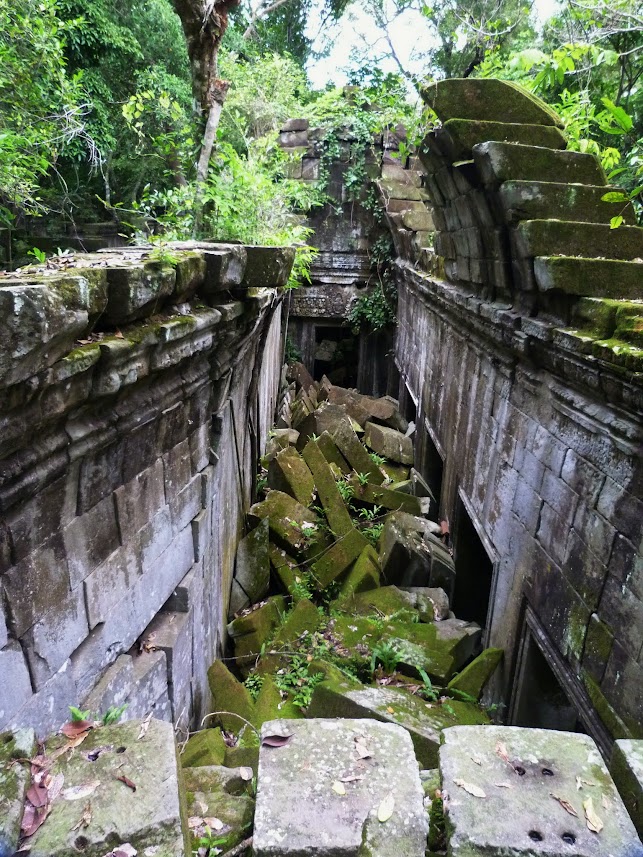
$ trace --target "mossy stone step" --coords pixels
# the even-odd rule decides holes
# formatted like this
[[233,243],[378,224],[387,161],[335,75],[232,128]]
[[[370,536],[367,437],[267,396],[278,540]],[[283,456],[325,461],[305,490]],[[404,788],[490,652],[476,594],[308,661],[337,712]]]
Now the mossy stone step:
[[527,181],[573,183],[588,185],[603,185],[607,179],[598,159],[594,155],[570,151],[562,151],[517,143],[483,142],[473,147],[473,158],[483,182],[488,185],[498,185],[507,181]]
[[643,228],[632,226],[621,226],[617,229],[611,229],[609,224],[554,220],[527,220],[519,223],[512,232],[512,246],[516,255],[525,258],[540,256],[559,256],[602,257],[606,259],[615,259],[630,260],[643,257]]
[[[557,256],[537,257],[534,261],[534,270],[538,289],[543,292],[555,290],[572,295],[632,300],[643,297],[643,262]],[[643,306],[640,312],[643,316]]]
[[339,595],[340,599],[348,598],[357,593],[374,589],[380,586],[380,574],[379,559],[376,551],[371,545],[367,545],[357,559],[342,583]]
[[501,185],[499,191],[499,201],[508,222],[513,223],[523,220],[550,219],[599,223],[608,223],[615,216],[622,215],[625,225],[637,225],[636,213],[630,203],[626,204],[602,201],[602,197],[608,192],[615,189],[607,186],[595,186],[537,181],[520,181],[510,180]]
[[475,698],[479,699],[485,686],[499,665],[504,653],[503,649],[497,648],[490,648],[485,650],[452,679],[447,686],[449,690],[464,693]]
[[449,119],[435,133],[436,142],[447,158],[452,162],[471,158],[473,146],[490,141],[517,143],[553,149],[565,149],[567,143],[563,132],[555,126],[482,120]]

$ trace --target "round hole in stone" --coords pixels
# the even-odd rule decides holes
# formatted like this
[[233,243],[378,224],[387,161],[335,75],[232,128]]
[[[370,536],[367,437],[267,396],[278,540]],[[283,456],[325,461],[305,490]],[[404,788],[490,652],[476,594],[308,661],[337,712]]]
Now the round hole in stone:
[[7,745],[12,742],[14,735],[10,732],[5,735],[3,739],[3,744]]
[[542,834],[538,831],[534,830],[530,830],[528,834],[530,838],[532,841],[539,842],[543,840],[543,838]]
[[524,776],[526,774],[526,770],[521,766],[518,766],[514,767],[515,772],[520,776]]
[[543,768],[541,773],[545,776],[554,776],[554,772],[551,769],[547,768]]
[[75,839],[74,844],[75,848],[80,851],[84,851],[88,846],[90,842],[88,838],[84,836],[79,836]]
[[564,842],[568,844],[574,844],[576,841],[576,837],[574,834],[570,832],[565,832],[567,833],[563,833],[561,837]]
[[125,752],[127,748],[125,746],[121,746],[121,747],[116,748],[116,753],[121,754]]

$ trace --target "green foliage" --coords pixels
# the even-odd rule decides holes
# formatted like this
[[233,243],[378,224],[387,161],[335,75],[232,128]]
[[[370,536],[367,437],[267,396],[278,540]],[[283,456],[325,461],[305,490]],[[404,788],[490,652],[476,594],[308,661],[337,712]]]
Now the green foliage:
[[346,478],[342,476],[341,478],[338,478],[336,482],[338,490],[344,502],[349,502],[355,495],[354,486],[346,480]]
[[428,675],[424,669],[417,666],[417,670],[423,683],[421,693],[428,701],[435,702],[438,700],[439,696]]
[[385,640],[378,643],[373,647],[371,657],[371,673],[374,673],[378,665],[388,674],[394,672],[402,656],[400,650],[394,643]]
[[301,361],[301,353],[291,338],[287,335],[286,339],[285,350],[285,362],[289,364]]
[[356,334],[363,326],[368,330],[377,331],[395,323],[396,319],[396,293],[394,287],[391,283],[382,283],[373,287],[367,292],[357,298],[351,303],[347,320]]
[[264,676],[256,673],[251,673],[245,678],[244,684],[251,696],[253,700],[256,700],[263,685],[264,681]]
[[77,722],[89,720],[91,717],[91,711],[89,710],[83,711],[78,708],[74,706],[69,706],[72,722]]
[[363,534],[367,537],[372,545],[376,548],[378,547],[380,537],[384,528],[383,522],[378,524],[373,524],[363,528],[362,529]]
[[301,571],[295,578],[295,582],[291,587],[290,592],[293,597],[297,599],[304,599],[311,600],[315,590],[313,577],[311,573],[306,571]]
[[279,669],[275,676],[275,684],[281,692],[289,694],[292,698],[293,703],[301,709],[307,708],[310,704],[315,687],[324,679],[322,672],[310,675],[308,671],[308,661],[304,655],[295,655],[291,657],[288,668]]
[[110,706],[101,718],[102,725],[107,726],[115,724],[119,722],[128,706],[128,704],[126,703],[118,707]]

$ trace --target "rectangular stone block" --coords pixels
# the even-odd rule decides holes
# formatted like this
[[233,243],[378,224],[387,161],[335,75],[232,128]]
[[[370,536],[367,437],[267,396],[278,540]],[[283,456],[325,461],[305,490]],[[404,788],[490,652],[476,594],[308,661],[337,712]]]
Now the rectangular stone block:
[[610,762],[610,772],[618,789],[620,796],[624,803],[637,830],[639,837],[643,837],[643,740],[620,739],[615,742]]
[[0,650],[0,674],[3,678],[0,682],[0,728],[4,727],[10,720],[32,696],[32,688],[28,669],[22,649],[18,642],[12,641]]
[[156,707],[160,699],[167,699],[167,705],[170,716],[157,718],[171,720],[171,712],[169,703],[168,688],[167,663],[165,652],[160,650],[133,652],[132,659],[134,682],[131,694],[128,699],[128,707],[124,715],[125,719],[144,718],[150,711],[154,711],[154,716],[158,717]]
[[90,629],[107,620],[112,609],[125,597],[127,593],[134,585],[141,572],[141,568],[138,554],[139,546],[137,542],[118,548],[111,556],[84,580],[85,595],[89,625]]
[[[262,729],[262,736],[282,734],[291,736],[287,744],[278,748],[262,745],[260,753],[253,847],[257,857],[352,857],[366,848],[372,857],[423,857],[426,848],[427,822],[417,764],[409,734],[394,724],[349,720],[284,720],[267,722]],[[392,800],[392,809],[385,822],[377,820],[382,804]],[[359,744],[369,748],[369,758],[361,761],[355,747]]]
[[62,536],[69,568],[71,588],[76,587],[119,546],[120,542],[113,495],[109,495],[82,515],[76,517],[63,531]]
[[552,730],[493,726],[458,726],[444,731],[444,743],[440,751],[440,767],[450,855],[486,855],[570,855],[574,857],[595,857],[599,854],[643,854],[643,848],[595,743],[589,736]]
[[150,467],[140,473],[132,480],[117,489],[115,493],[115,497],[119,528],[123,544],[125,544],[146,525],[165,504],[164,481],[164,472],[162,460],[158,460]]
[[192,480],[174,497],[169,497],[169,503],[173,534],[179,532],[189,525],[202,509],[202,477],[200,473],[190,479]]
[[6,725],[10,728],[26,725],[33,728],[38,738],[44,738],[62,726],[70,718],[69,705],[80,699],[70,666],[70,662],[66,661],[56,674],[50,678],[40,690],[30,696],[26,702],[12,717]]
[[132,689],[134,681],[134,673],[132,663],[132,657],[128,655],[120,655],[112,665],[108,667],[90,693],[84,697],[80,708],[91,711],[93,716],[100,718],[111,707],[118,708],[125,703]]
[[62,666],[73,652],[87,636],[89,630],[83,589],[82,585],[51,604],[48,612],[32,626],[23,638],[36,690],[40,689]]
[[152,568],[158,557],[165,551],[172,541],[172,527],[170,509],[168,504],[159,511],[139,533],[141,567],[144,572]]
[[192,708],[191,685],[192,671],[192,638],[190,616],[185,613],[171,613],[164,612],[157,614],[142,636],[157,649],[165,652],[167,667],[169,697],[172,704],[172,718],[176,726],[187,728],[191,720]]
[[76,515],[77,494],[79,473],[79,465],[73,464],[66,475],[56,480],[49,486],[40,490],[34,497],[21,504],[7,515],[7,524],[10,532],[15,561],[19,562],[68,524]]

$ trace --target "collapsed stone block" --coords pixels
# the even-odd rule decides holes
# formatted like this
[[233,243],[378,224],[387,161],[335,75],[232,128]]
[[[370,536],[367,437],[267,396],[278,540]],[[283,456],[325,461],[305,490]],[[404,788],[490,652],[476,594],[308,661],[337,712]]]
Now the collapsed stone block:
[[393,429],[370,422],[365,425],[365,433],[364,438],[367,445],[376,453],[392,461],[405,465],[412,465],[414,460],[413,444],[412,439]]
[[[364,849],[373,857],[423,857],[426,848],[427,824],[418,769],[409,736],[396,725],[356,720],[280,720],[263,724],[262,738],[278,733],[291,736],[284,746],[272,747],[265,743],[261,746],[253,844],[256,857],[352,857]],[[382,822],[383,804],[392,800],[390,815]],[[368,747],[368,758],[360,758],[358,747]]]
[[270,530],[276,541],[286,549],[312,557],[321,551],[328,542],[320,528],[321,522],[318,516],[299,503],[289,495],[277,490],[271,490],[264,501],[254,504],[249,511],[249,515],[259,520],[268,518]]
[[419,516],[429,509],[430,502],[423,503],[421,499],[403,491],[397,490],[393,487],[385,487],[381,485],[364,484],[356,478],[352,478],[350,482],[354,490],[356,500],[383,507],[393,511],[400,511]]
[[312,475],[306,463],[292,446],[288,446],[280,452],[273,458],[268,467],[268,484],[270,488],[289,494],[302,504],[307,505],[312,501],[315,489],[315,483]]
[[303,717],[301,710],[289,699],[283,699],[280,691],[277,687],[273,676],[269,674],[262,674],[262,684],[255,703],[255,709],[254,726],[259,727],[266,721],[280,718],[299,719]]
[[[157,857],[184,857],[188,844],[182,822],[185,815],[173,728],[172,724],[152,719],[142,737],[140,720],[92,730],[82,744],[58,757],[51,769],[51,775],[64,775],[63,791],[53,803],[51,812],[46,821],[30,838],[30,853],[36,857],[67,857],[81,850],[89,855],[109,854],[114,848],[128,843],[141,854],[155,847]],[[91,822],[82,821],[89,801],[91,805]],[[48,747],[49,753],[62,742],[55,738]],[[97,756],[94,761],[88,761],[88,754]]]
[[272,288],[285,286],[288,281],[295,257],[295,247],[273,247],[253,245],[245,246],[247,258],[243,282],[244,286],[251,288]]
[[330,527],[333,533],[337,536],[347,535],[353,528],[353,522],[343,499],[339,492],[334,475],[318,443],[311,439],[306,446],[303,452],[303,456],[313,476],[316,489]]
[[248,613],[232,621],[227,628],[228,633],[233,641],[237,667],[246,670],[252,667],[260,655],[263,644],[272,637],[274,630],[282,623],[282,618],[286,611],[286,604],[283,596],[273,596],[265,602],[258,605]]
[[601,854],[642,856],[643,848],[594,742],[589,736],[551,730],[493,726],[461,726],[444,731],[444,743],[440,751],[440,765],[449,854],[471,857],[494,855],[571,855],[578,857]]
[[448,619],[450,607],[448,598],[444,590],[438,587],[434,588],[426,587],[402,587],[401,591],[406,592],[412,599],[412,605],[419,613],[420,621],[425,622],[439,621]]
[[238,546],[236,555],[234,581],[245,595],[244,603],[240,604],[240,598],[231,599],[231,612],[235,613],[247,606],[260,600],[267,594],[270,578],[269,541],[269,521],[265,518],[258,526],[242,539]]
[[32,758],[36,750],[35,734],[32,729],[18,729],[13,732],[0,733],[0,857],[12,857],[18,846],[25,798],[30,781],[30,777],[28,769],[21,760]]
[[342,425],[350,427],[350,419],[345,407],[339,405],[323,404],[303,420],[298,427],[300,435],[296,445],[297,450],[302,452],[312,435],[320,436],[327,431],[331,436]]
[[643,839],[643,740],[621,739],[615,742],[610,761],[609,768],[621,798],[633,822],[639,836]]
[[450,699],[446,705],[430,703],[396,688],[384,687],[366,687],[359,689],[333,682],[322,682],[315,689],[311,703],[307,711],[307,717],[328,717],[373,719],[402,726],[411,736],[418,763],[424,768],[437,768],[442,729],[462,723],[485,724],[489,722],[487,715],[475,705]]
[[224,761],[226,745],[219,727],[202,729],[191,736],[184,747],[180,759],[183,768],[217,765],[222,765]]
[[328,463],[336,468],[335,472],[346,474],[351,473],[351,467],[343,456],[329,433],[324,431],[317,440],[317,444]]
[[314,576],[317,588],[321,591],[342,574],[353,563],[368,544],[368,540],[358,530],[354,529],[339,540],[320,557],[317,561],[312,564],[312,572]]
[[367,451],[358,438],[353,428],[345,423],[339,423],[331,433],[333,439],[342,454],[357,473],[367,475],[369,483],[381,485],[385,478],[382,472],[370,457]]
[[389,583],[407,587],[418,586],[441,587],[451,599],[455,583],[455,568],[453,560],[447,549],[434,534],[438,525],[420,518],[409,515],[403,512],[395,512],[387,517],[380,541],[380,556],[384,579]]
[[497,668],[504,654],[503,650],[498,648],[490,648],[485,650],[448,683],[448,690],[464,693],[475,698],[479,699],[485,686]]
[[372,546],[368,544],[360,554],[342,584],[339,595],[339,599],[345,599],[359,593],[377,588],[380,584],[380,573],[378,554]]
[[227,731],[239,733],[244,725],[244,720],[251,722],[253,715],[253,701],[247,688],[235,678],[221,661],[215,661],[208,670],[208,680],[213,702],[213,712],[229,712],[225,714],[217,714],[214,719]]
[[[321,617],[315,605],[309,599],[300,599],[286,616],[282,625],[278,628],[268,650],[262,657],[257,669],[262,673],[276,671],[284,659],[280,656],[282,651],[290,652],[298,639],[307,633],[313,634],[321,624]],[[285,662],[289,662],[287,657]]]
[[205,834],[209,819],[216,818],[223,824],[216,832],[212,829],[222,850],[228,851],[247,837],[251,828],[254,809],[254,801],[248,793],[248,781],[243,778],[242,771],[216,765],[189,768],[183,771],[184,782],[188,800],[187,807],[193,850],[197,850],[199,838]]

